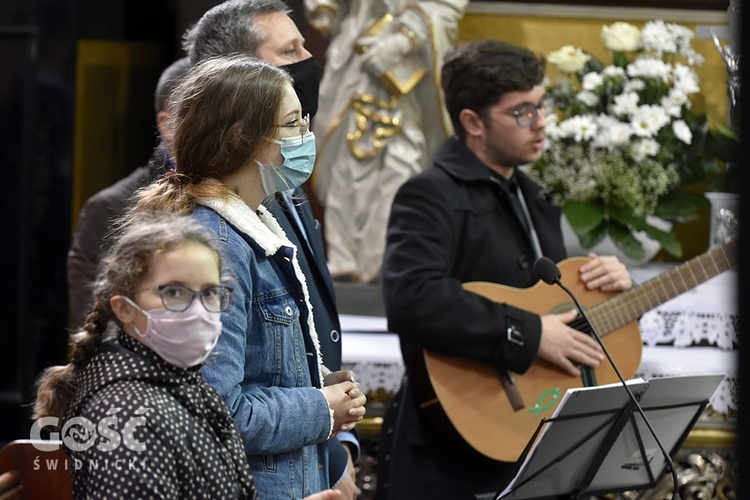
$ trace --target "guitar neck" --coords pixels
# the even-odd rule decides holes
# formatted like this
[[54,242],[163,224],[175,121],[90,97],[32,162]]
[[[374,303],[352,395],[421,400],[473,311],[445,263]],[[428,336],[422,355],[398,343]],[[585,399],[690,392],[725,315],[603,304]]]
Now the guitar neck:
[[729,269],[737,265],[737,242],[731,241],[714,248],[639,285],[591,308],[587,314],[599,333],[603,336],[630,322],[638,319],[645,313]]

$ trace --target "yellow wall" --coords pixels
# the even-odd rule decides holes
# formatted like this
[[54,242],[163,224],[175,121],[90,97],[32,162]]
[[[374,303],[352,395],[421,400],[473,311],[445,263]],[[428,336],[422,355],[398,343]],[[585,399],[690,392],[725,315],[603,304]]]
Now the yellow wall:
[[[500,39],[546,55],[564,45],[575,45],[592,53],[606,65],[612,62],[611,53],[605,50],[600,35],[602,26],[618,21],[628,22],[641,28],[646,21],[620,17],[609,19],[599,16],[595,19],[528,15],[516,15],[468,12],[460,23],[459,42],[481,39]],[[694,112],[705,112],[723,124],[727,121],[726,68],[712,40],[693,39],[692,47],[705,58],[704,65],[696,68],[700,81],[701,93],[692,97]],[[683,246],[683,260],[704,252],[708,248],[709,214],[708,209],[700,211],[698,221],[675,226],[674,231]],[[696,22],[670,21],[665,18],[665,22],[675,22],[696,31]],[[553,81],[559,74],[548,64],[547,75]],[[663,252],[654,260],[676,260],[671,256]],[[712,13],[712,22],[718,16]],[[722,44],[728,43],[723,39]]]
[[78,45],[72,207],[71,219],[74,227],[81,207],[88,197],[117,181],[148,160],[148,155],[156,142],[156,131],[153,107],[153,92],[163,64],[160,46],[152,43],[99,40],[81,40]]

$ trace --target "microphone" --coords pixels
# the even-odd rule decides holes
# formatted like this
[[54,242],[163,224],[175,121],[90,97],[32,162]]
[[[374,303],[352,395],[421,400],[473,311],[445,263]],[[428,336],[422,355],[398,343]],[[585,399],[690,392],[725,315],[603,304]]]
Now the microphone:
[[559,281],[562,275],[558,267],[552,260],[547,257],[540,257],[533,263],[533,269],[539,278],[543,280],[546,283],[552,285],[558,283],[562,286],[561,282]]
[[672,499],[679,500],[679,482],[675,466],[669,454],[664,447],[639,403],[626,383],[614,361],[579,301],[574,295],[561,281],[562,274],[558,267],[552,260],[547,257],[542,256],[534,262],[533,268],[538,277],[547,284],[553,285],[555,284],[562,288],[573,301],[577,309],[589,327],[595,339],[605,354],[620,381],[645,423],[664,457],[673,479],[674,489]]

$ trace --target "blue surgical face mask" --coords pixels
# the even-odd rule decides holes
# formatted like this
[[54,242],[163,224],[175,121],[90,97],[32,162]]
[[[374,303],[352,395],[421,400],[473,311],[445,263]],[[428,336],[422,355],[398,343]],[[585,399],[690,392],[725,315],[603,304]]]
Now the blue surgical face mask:
[[272,142],[281,145],[281,153],[284,159],[282,165],[278,166],[256,162],[259,166],[263,188],[267,196],[301,186],[311,175],[314,166],[316,155],[315,137],[313,132],[309,131],[302,135],[293,137],[286,137]]

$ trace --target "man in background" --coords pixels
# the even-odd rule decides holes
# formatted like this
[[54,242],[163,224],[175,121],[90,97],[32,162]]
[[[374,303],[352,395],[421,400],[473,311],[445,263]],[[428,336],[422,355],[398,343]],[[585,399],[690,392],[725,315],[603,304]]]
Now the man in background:
[[[111,245],[109,235],[113,220],[121,216],[129,204],[129,200],[135,191],[148,184],[158,176],[174,166],[161,142],[154,150],[147,164],[136,169],[126,177],[90,197],[82,207],[67,257],[67,266],[68,296],[70,316],[70,326],[76,328],[83,325],[91,302],[91,285],[95,277],[100,258]],[[170,95],[190,66],[188,58],[184,57],[174,62],[163,71],[156,86],[154,103],[157,129],[160,138],[170,138],[170,133],[165,124],[168,117],[167,106]]]

